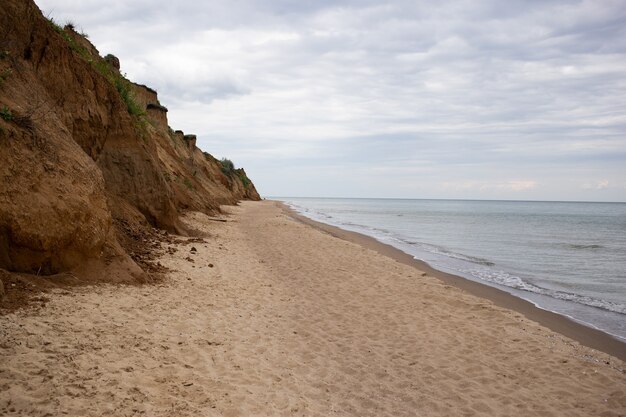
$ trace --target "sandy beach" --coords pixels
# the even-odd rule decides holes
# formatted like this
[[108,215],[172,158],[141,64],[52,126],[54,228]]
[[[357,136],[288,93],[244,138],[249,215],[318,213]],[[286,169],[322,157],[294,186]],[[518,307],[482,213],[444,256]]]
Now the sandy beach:
[[[340,238],[293,218],[277,203],[265,200],[227,208],[226,222],[214,221],[199,213],[188,213],[185,223],[209,235],[205,239],[181,238],[179,243],[169,243],[160,262],[172,271],[162,283],[139,286],[99,285],[49,291],[45,307],[33,306],[0,316],[0,414],[28,416],[328,416],[626,416],[626,364],[615,356],[586,346],[531,319],[519,311],[505,308],[506,302],[477,296],[476,290],[464,289],[435,277],[435,272],[386,255],[380,250]],[[621,349],[619,343],[605,350]]]

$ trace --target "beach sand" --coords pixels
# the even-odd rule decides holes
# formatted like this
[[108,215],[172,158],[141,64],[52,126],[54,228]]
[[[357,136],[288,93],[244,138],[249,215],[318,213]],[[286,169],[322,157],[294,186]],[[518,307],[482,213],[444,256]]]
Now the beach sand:
[[160,262],[174,270],[162,284],[139,286],[101,285],[53,290],[45,307],[23,309],[0,317],[0,415],[137,416],[300,416],[474,416],[626,416],[626,364],[613,356],[584,346],[486,298],[480,297],[414,267],[365,246],[341,239],[292,218],[275,202],[245,202],[229,210],[228,222],[216,222],[199,213],[190,213],[185,220],[211,237],[167,245],[178,250],[164,255]]

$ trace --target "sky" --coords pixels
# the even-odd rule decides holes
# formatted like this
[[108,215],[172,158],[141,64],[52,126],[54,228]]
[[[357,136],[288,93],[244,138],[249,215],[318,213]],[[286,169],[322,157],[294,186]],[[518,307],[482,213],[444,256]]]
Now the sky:
[[158,90],[160,102],[167,107],[170,127],[198,135],[198,146],[219,158],[227,157],[246,170],[263,197],[282,196],[610,201],[626,201],[626,0],[587,1],[513,0],[406,1],[306,0],[237,0],[225,1],[167,0],[35,0],[44,13],[62,25],[70,21],[94,43],[102,55],[111,53],[120,58],[122,71],[132,80]]

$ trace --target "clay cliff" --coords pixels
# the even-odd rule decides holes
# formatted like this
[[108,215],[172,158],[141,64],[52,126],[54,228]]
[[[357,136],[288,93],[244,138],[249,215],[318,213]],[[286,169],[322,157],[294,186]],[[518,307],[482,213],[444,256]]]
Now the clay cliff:
[[146,279],[145,266],[138,262],[131,249],[144,234],[157,229],[184,234],[188,232],[178,218],[186,209],[214,213],[224,204],[233,204],[242,199],[260,199],[259,195],[243,169],[235,169],[230,161],[219,161],[196,147],[196,136],[172,130],[168,125],[166,108],[159,102],[156,91],[129,81],[119,71],[119,61],[112,55],[103,58],[92,44],[70,26],[62,27],[44,17],[32,0],[4,0],[0,12],[0,277],[11,272],[44,276],[67,273],[90,280],[136,281]]

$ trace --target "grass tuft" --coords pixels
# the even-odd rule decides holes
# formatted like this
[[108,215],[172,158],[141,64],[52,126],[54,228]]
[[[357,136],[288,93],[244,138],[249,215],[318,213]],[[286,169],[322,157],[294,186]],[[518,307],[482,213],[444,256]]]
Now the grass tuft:
[[11,111],[7,106],[3,106],[0,110],[0,118],[1,118],[5,121],[12,121],[13,119],[13,115]]
[[137,103],[134,98],[130,81],[123,77],[119,76],[114,78],[113,83],[126,105],[129,113],[134,116],[143,116],[145,113],[141,107]]

